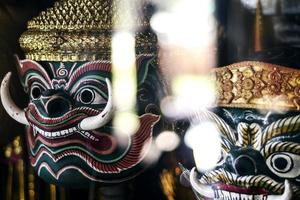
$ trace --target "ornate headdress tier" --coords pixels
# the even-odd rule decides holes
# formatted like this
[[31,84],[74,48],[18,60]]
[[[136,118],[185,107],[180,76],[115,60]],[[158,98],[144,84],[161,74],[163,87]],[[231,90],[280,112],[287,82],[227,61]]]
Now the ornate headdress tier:
[[[26,54],[26,58],[38,61],[82,61],[102,59],[109,59],[111,52],[111,38],[114,24],[118,24],[118,20],[124,16],[117,16],[117,6],[118,1],[106,0],[60,0],[55,3],[54,7],[50,8],[28,22],[28,30],[21,36],[20,41],[21,46]],[[149,18],[146,16],[137,16],[135,22],[136,30],[136,49],[137,53],[146,53],[153,52],[156,48],[156,35],[150,31],[149,24]]]
[[268,63],[250,61],[237,63],[224,67],[215,69],[217,82],[218,94],[219,99],[218,100],[217,105],[222,107],[245,108],[267,109],[274,110],[300,110],[300,71],[298,70]]

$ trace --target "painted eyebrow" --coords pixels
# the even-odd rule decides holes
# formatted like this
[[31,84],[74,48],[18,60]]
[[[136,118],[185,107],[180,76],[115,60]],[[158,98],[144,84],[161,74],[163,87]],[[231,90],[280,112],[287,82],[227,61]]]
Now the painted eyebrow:
[[300,130],[300,115],[296,115],[296,116],[289,117],[278,120],[272,123],[264,129],[264,130],[261,136],[261,146],[265,145],[271,138],[278,136],[289,134],[293,132],[298,131]]
[[77,92],[81,87],[91,84],[95,84],[100,86],[104,88],[105,88],[106,84],[105,83],[105,79],[106,78],[95,75],[88,75],[90,76],[83,77],[79,79],[74,82],[73,83],[70,87],[66,88],[70,93],[71,95]]
[[238,145],[242,147],[246,147],[250,145],[253,146],[254,149],[259,150],[261,146],[260,145],[260,138],[262,131],[260,125],[256,123],[249,124],[242,122],[240,123],[239,123],[237,127],[238,141]]
[[[51,87],[51,80],[48,75],[44,68],[38,63],[34,61],[26,59],[24,60],[19,61],[19,73],[21,77],[22,83],[23,85],[27,86],[28,82],[28,74],[34,74],[38,76],[43,78],[44,79],[43,83],[44,81],[45,86]],[[25,75],[25,80],[23,80],[24,78]],[[34,75],[33,76],[34,78]]]
[[111,70],[111,63],[103,61],[94,61],[96,62],[92,62],[86,63],[82,65],[73,72],[69,79],[68,84],[67,84],[65,89],[68,90],[71,88],[74,83],[78,80],[80,76],[86,73],[93,71],[97,71],[110,72]]
[[266,158],[270,155],[275,152],[288,152],[293,153],[299,155],[300,153],[300,145],[299,143],[289,142],[275,141],[277,142],[272,142],[268,144],[263,148],[260,150],[261,154]]
[[87,81],[88,82],[84,83],[79,80],[77,84],[76,84],[70,89],[69,94],[72,96],[77,94],[82,88],[87,88],[85,87],[92,88],[97,91],[100,95],[106,99],[108,98],[107,90],[106,85],[104,81],[104,79],[102,83],[100,80],[91,79],[87,79]]

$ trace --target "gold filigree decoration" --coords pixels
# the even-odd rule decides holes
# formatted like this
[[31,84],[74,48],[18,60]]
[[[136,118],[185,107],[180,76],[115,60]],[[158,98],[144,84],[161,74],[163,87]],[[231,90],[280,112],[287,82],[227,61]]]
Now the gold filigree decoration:
[[[117,16],[117,6],[118,1],[102,0],[60,0],[55,3],[53,7],[41,12],[40,15],[28,22],[28,30],[20,37],[20,44],[26,54],[26,58],[38,61],[81,61],[103,59],[109,59],[111,52],[111,38],[113,30],[113,24],[118,25],[118,20],[128,15]],[[136,34],[136,49],[137,53],[152,53],[156,48],[156,44],[157,40],[155,34],[150,31],[149,18],[145,16],[138,15],[135,21],[137,29]],[[141,12],[146,13],[146,8],[142,7]],[[127,28],[120,25],[120,28]],[[127,12],[131,12],[129,9]]]
[[267,63],[252,61],[246,61],[215,69],[217,85],[217,91],[218,95],[217,106],[224,107],[249,108],[280,110],[300,110],[300,71],[298,70],[281,66]]

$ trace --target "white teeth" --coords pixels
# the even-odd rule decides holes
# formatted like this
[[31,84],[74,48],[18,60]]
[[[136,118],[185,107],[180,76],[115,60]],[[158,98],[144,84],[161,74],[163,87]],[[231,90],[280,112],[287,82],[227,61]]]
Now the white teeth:
[[61,132],[62,137],[63,136],[69,133],[69,131],[68,130],[64,130],[62,131]]
[[90,139],[94,141],[98,141],[100,140],[96,138],[88,132],[86,131],[76,131],[86,138]]
[[255,195],[241,194],[233,192],[226,191],[222,190],[216,190],[215,193],[215,198],[213,199],[220,200],[252,200],[267,200],[267,195]]
[[34,137],[38,134],[39,134],[49,139],[52,139],[66,137],[71,135],[76,132],[80,134],[86,138],[90,139],[94,141],[100,141],[96,137],[90,134],[89,132],[85,131],[77,131],[79,130],[75,127],[74,127],[60,131],[52,132],[43,131],[43,130],[32,124],[33,131]]
[[45,136],[50,137],[51,137],[51,132],[45,132]]
[[38,134],[39,134],[49,139],[52,139],[64,137],[71,135],[76,131],[77,131],[77,128],[75,127],[67,129],[60,131],[51,132],[45,131],[41,129],[34,125],[32,125],[34,137],[35,136]]
[[[73,133],[73,132],[77,131],[77,128],[75,127],[71,128],[68,129],[69,133]],[[63,130],[66,131],[68,130]]]
[[60,133],[58,132],[52,132],[51,136],[52,134],[52,137],[59,137],[60,135]]

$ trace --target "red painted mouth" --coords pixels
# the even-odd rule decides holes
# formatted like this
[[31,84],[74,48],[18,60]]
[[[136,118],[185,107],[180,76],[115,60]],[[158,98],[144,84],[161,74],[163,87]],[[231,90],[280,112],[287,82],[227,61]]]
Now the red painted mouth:
[[42,116],[39,112],[35,104],[30,104],[26,113],[26,117],[30,123],[30,132],[28,137],[29,145],[31,149],[35,147],[37,140],[51,148],[55,148],[60,147],[67,145],[80,145],[92,151],[102,155],[106,155],[110,154],[117,148],[116,139],[112,136],[104,132],[94,131],[83,131],[78,129],[78,123],[83,119],[89,116],[97,115],[99,111],[89,108],[85,107],[72,110],[60,117],[54,118],[49,118]]
[[[98,152],[103,155],[105,153],[111,155],[115,153],[113,152],[109,153],[113,140],[109,134],[92,131],[88,132],[93,134],[98,141],[94,141],[88,138],[85,138],[82,134],[75,132],[65,137],[55,138],[48,138],[44,135],[38,133],[34,135],[32,126],[29,135],[27,136],[30,150],[30,156],[31,164],[36,167],[41,167],[39,161],[46,155],[56,163],[67,156],[76,156],[96,171],[102,173],[119,173],[135,166],[141,162],[149,149],[148,145],[152,138],[152,133],[154,125],[160,120],[160,116],[148,113],[140,117],[140,123],[141,125],[139,129],[128,141],[128,143],[125,154],[121,156],[117,155],[117,159],[108,163],[97,160],[88,153],[93,151]],[[79,143],[81,147],[84,144],[85,150],[78,149]],[[68,150],[60,150],[62,147],[68,147]],[[114,146],[118,147],[119,146],[116,141]],[[42,143],[42,145],[38,145],[38,141]],[[53,151],[59,150],[57,153]]]
[[48,131],[52,131],[64,129],[66,127],[70,127],[75,124],[79,123],[79,122],[87,117],[94,116],[100,113],[102,111],[95,110],[91,108],[85,107],[78,108],[72,110],[60,117],[54,118],[45,117],[40,114],[36,106],[36,105],[31,103],[31,105],[30,103],[26,112],[26,117],[28,121],[38,127],[43,128],[43,130]]
[[233,185],[230,185],[222,183],[216,183],[212,185],[212,187],[214,191],[214,198],[210,198],[203,196],[202,198],[206,200],[223,200],[227,199],[234,200],[254,200],[252,199],[261,200],[266,200],[270,194],[271,193],[262,188],[253,188],[255,187],[249,188],[241,187]]
[[233,185],[230,185],[222,183],[217,183],[213,185],[213,188],[216,190],[226,191],[235,193],[251,195],[269,195],[270,193],[266,190],[262,188],[244,188]]

